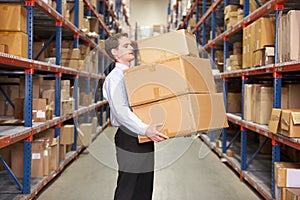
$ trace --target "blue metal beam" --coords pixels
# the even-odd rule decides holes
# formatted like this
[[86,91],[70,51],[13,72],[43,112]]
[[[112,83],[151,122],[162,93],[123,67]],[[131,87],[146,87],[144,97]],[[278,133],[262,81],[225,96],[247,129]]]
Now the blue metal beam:
[[265,145],[269,139],[270,138],[265,138],[264,142],[260,144],[258,148],[255,153],[251,156],[246,165],[246,167],[247,169],[249,165],[250,167],[250,165],[255,158],[259,153],[261,150]]
[[48,40],[44,45],[40,51],[34,59],[35,60],[37,60],[44,51],[49,45],[53,40],[55,38],[56,34],[54,34],[56,33],[52,34]]
[[8,103],[13,107],[11,108],[15,109],[15,107],[13,103],[9,97],[2,88],[1,86],[0,89],[0,93],[2,93],[6,100],[7,102],[8,100]]

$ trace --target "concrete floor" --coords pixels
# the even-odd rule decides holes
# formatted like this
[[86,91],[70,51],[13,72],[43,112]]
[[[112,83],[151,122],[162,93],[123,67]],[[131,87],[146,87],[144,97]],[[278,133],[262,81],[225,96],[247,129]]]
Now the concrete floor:
[[[252,191],[245,183],[241,182],[229,167],[222,163],[218,157],[207,148],[207,146],[195,137],[184,137],[169,140],[156,145],[156,167],[153,200],[178,200],[185,199],[189,200],[208,199],[213,200],[217,199],[228,200],[251,200],[260,199],[262,198]],[[48,188],[39,195],[38,200],[64,199],[65,200],[112,200],[116,182],[117,174],[113,139],[116,129],[109,127],[80,155],[78,159],[71,164]]]

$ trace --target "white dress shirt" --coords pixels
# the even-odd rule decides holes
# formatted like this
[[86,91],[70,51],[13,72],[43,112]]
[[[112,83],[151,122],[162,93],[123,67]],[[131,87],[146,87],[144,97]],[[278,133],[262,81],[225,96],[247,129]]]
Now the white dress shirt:
[[112,125],[117,127],[121,126],[125,127],[136,134],[145,135],[146,130],[148,127],[148,125],[142,122],[131,110],[128,101],[128,99],[124,79],[123,70],[128,69],[128,66],[124,65],[120,63],[116,63],[114,68],[108,75],[105,80],[103,87],[103,95],[105,99],[109,102],[110,110],[110,118]]

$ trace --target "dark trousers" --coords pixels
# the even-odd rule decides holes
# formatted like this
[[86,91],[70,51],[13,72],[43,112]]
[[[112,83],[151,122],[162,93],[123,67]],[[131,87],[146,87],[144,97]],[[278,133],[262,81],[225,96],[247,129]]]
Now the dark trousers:
[[154,173],[154,142],[142,143],[138,143],[138,139],[136,134],[130,132],[130,131],[119,128],[115,136],[116,151],[118,166],[119,166],[118,175],[117,186],[115,192],[114,200],[151,200],[152,198],[153,187]]

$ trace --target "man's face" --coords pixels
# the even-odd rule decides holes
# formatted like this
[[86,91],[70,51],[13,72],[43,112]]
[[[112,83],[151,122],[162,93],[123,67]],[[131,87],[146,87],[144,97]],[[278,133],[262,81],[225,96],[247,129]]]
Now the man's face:
[[131,41],[126,37],[121,37],[119,40],[119,45],[117,49],[116,48],[115,56],[117,60],[117,61],[122,62],[132,62],[130,61],[134,60],[134,51],[133,47],[131,45]]

